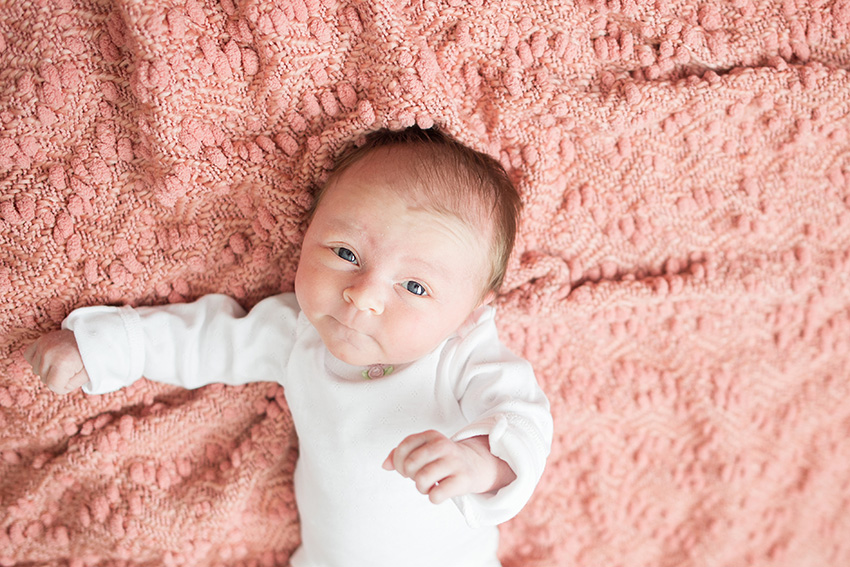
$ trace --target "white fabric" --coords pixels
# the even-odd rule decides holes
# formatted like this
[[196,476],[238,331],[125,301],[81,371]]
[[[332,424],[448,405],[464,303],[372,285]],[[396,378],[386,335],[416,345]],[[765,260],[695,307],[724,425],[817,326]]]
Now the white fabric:
[[[497,567],[498,525],[514,516],[524,506],[541,476],[552,438],[552,423],[548,403],[527,362],[510,353],[498,340],[492,307],[482,307],[463,327],[430,354],[379,379],[365,380],[361,368],[348,365],[330,355],[290,294],[275,295],[259,303],[247,314],[232,298],[211,294],[191,304],[136,308],[97,307],[77,309],[62,324],[74,332],[91,381],[83,389],[90,394],[102,394],[124,387],[141,377],[193,389],[212,383],[241,384],[257,381],[276,381],[283,385],[299,439],[300,454],[295,473],[295,495],[301,518],[303,543],[292,559],[293,567],[415,567]],[[488,434],[492,452],[510,464],[518,479],[494,495],[469,495],[435,506],[417,491],[412,481],[380,467],[391,450],[408,435],[434,429],[456,440]]]

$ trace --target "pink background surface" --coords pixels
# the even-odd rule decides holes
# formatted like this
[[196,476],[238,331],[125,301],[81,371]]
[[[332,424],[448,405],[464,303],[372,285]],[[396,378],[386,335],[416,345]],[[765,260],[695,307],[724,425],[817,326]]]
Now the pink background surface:
[[505,566],[837,566],[850,564],[850,251],[850,2],[797,0],[433,2],[26,0],[0,4],[0,490],[0,565],[283,565],[298,542],[297,511],[290,486],[297,445],[281,390],[274,385],[182,391],[144,381],[113,395],[56,397],[39,384],[21,357],[26,345],[76,307],[104,303],[156,304],[187,301],[209,292],[230,293],[248,307],[265,295],[291,289],[309,194],[345,144],[375,127],[440,124],[460,140],[500,158],[517,181],[526,205],[522,231],[498,308],[502,339],[533,362],[552,404],[556,438],[546,474],[528,508],[502,528]]

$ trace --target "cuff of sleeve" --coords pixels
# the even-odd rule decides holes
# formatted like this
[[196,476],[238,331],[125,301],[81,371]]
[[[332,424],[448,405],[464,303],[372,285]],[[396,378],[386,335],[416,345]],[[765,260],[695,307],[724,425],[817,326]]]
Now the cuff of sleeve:
[[78,309],[72,312],[62,323],[62,328],[73,331],[85,368],[91,380],[82,389],[89,394],[102,394],[112,392],[129,385],[142,376],[144,369],[144,361],[143,338],[140,319],[137,313],[130,307],[117,307],[98,306]]
[[521,423],[512,423],[512,415],[499,415],[482,422],[475,423],[457,433],[452,439],[458,441],[480,435],[488,435],[490,450],[493,455],[507,462],[517,477],[512,483],[504,487],[494,494],[468,494],[453,499],[469,526],[474,528],[484,525],[496,525],[510,520],[521,510],[530,498],[542,474],[545,461],[541,462],[540,452],[528,446],[527,438],[516,430],[525,430],[522,418],[518,418]]

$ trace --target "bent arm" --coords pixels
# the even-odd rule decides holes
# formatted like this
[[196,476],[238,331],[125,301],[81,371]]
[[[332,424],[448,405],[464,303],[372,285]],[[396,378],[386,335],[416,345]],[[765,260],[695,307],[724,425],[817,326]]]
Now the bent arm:
[[455,501],[471,525],[502,523],[514,517],[525,505],[530,498],[542,475],[552,442],[553,426],[548,400],[538,386],[530,367],[523,369],[524,361],[508,364],[505,373],[485,373],[474,377],[460,404],[472,423],[453,436],[452,440],[486,439],[490,453],[508,465],[515,478],[497,488],[495,494],[471,494]]
[[516,478],[501,487],[497,485],[495,493],[468,495],[454,499],[470,525],[493,525],[509,520],[521,510],[530,498],[542,475],[551,446],[553,434],[553,424],[547,398],[537,382],[531,364],[512,354],[498,339],[495,326],[491,321],[482,321],[459,342],[454,362],[462,366],[462,379],[456,383],[455,396],[469,424],[451,437],[455,441],[479,438],[486,438],[491,454],[507,464]]

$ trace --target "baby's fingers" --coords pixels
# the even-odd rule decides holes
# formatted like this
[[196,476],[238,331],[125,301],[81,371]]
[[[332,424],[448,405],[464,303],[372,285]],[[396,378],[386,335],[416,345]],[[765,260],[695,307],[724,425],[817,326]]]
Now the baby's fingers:
[[430,501],[435,504],[439,504],[451,498],[463,495],[469,493],[468,485],[463,478],[454,475],[443,479],[433,485],[431,489],[427,493]]
[[440,483],[447,480],[450,475],[455,472],[451,465],[445,460],[441,459],[426,464],[413,473],[411,477],[415,484],[418,491],[423,494],[430,495],[431,490]]
[[90,379],[86,371],[82,370],[71,378],[66,386],[66,393],[73,391],[81,387],[90,381]]
[[77,373],[65,369],[63,364],[48,366],[40,375],[42,382],[52,391],[58,394],[64,394],[71,390],[68,389],[70,382]]
[[45,366],[44,358],[45,352],[50,346],[50,342],[46,336],[43,336],[32,342],[27,348],[24,353],[24,359],[32,366],[34,374],[42,375],[44,364]]
[[429,456],[429,449],[434,443],[446,438],[437,431],[427,431],[422,433],[411,435],[404,439],[390,454],[385,461],[383,467],[387,470],[396,470],[405,477],[412,478],[422,466],[435,459],[436,456]]
[[80,387],[89,381],[89,377],[83,365],[81,360],[75,357],[68,357],[59,359],[43,368],[40,375],[45,385],[54,392],[60,394],[66,394]]

